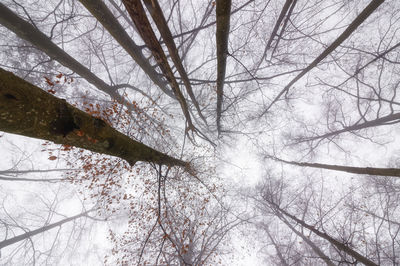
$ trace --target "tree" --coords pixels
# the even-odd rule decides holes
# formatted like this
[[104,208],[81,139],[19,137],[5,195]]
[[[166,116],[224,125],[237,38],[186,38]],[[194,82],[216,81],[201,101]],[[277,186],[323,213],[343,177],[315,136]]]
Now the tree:
[[315,168],[332,170],[336,171],[340,171],[364,175],[390,176],[395,176],[400,177],[400,169],[394,168],[382,168],[360,167],[354,167],[348,166],[334,165],[314,163],[287,161],[274,156],[268,156],[266,157],[274,160],[288,164],[294,165],[302,167],[311,167]]
[[40,228],[36,229],[14,237],[12,238],[6,239],[0,242],[0,249],[16,243],[20,241],[25,240],[32,237],[36,235],[52,229],[56,227],[61,226],[65,223],[69,222],[82,217],[86,217],[90,212],[91,211],[86,211],[79,214],[62,220],[49,225],[44,226]]
[[53,141],[57,143],[85,148],[93,151],[120,157],[132,165],[139,161],[145,161],[163,164],[186,166],[185,162],[165,155],[127,137],[110,127],[107,123],[100,119],[91,116],[70,105],[61,99],[57,98],[35,86],[17,77],[11,73],[0,69],[1,89],[2,114],[0,128],[4,131]]
[[[0,230],[6,233],[15,228],[9,240],[41,227],[56,223],[68,216],[55,218],[54,200],[44,189],[77,192],[75,199],[66,197],[58,214],[71,207],[70,216],[82,210],[76,206],[97,206],[95,218],[106,223],[95,230],[107,233],[110,246],[99,245],[102,252],[93,264],[178,264],[182,265],[231,264],[235,259],[235,230],[240,227],[244,233],[252,227],[265,264],[355,264],[362,261],[370,265],[396,265],[399,246],[398,208],[398,156],[399,86],[400,4],[394,0],[331,1],[251,0],[242,3],[220,0],[207,2],[166,0],[78,1],[29,1],[8,0],[0,4],[0,131],[0,147],[6,151],[0,155],[0,193],[17,197],[21,207],[39,195],[46,206],[40,210],[34,207],[29,220],[16,208],[2,207],[5,214]],[[64,264],[63,248],[73,251],[77,243],[92,249],[84,241],[71,243],[64,234],[48,230],[42,234],[43,240],[54,239],[52,247],[35,252],[35,247],[43,247],[38,236],[31,238],[32,245],[16,244],[4,249],[6,263],[25,263],[51,264],[59,258]],[[247,200],[237,200],[237,194],[256,176],[263,176],[261,168],[268,172],[260,186],[249,186]],[[90,235],[89,227],[72,227],[70,236]],[[79,254],[77,261],[87,257]]]
[[[263,186],[259,188],[260,198],[261,204],[267,204],[262,207],[262,212],[266,211],[264,208],[266,207],[292,230],[304,240],[306,237],[297,230],[289,222],[293,222],[308,230],[319,237],[320,237],[328,242],[338,250],[347,254],[352,257],[357,261],[361,262],[366,265],[378,265],[373,261],[352,248],[348,245],[336,239],[328,233],[324,231],[328,222],[322,223],[322,230],[316,225],[311,225],[304,220],[305,216],[303,214],[303,218],[299,218],[295,215],[290,213],[281,206],[287,200],[283,198],[286,192],[284,190],[287,185],[283,184],[279,181],[269,181]],[[333,265],[332,259],[331,259],[320,250],[310,239],[304,242],[306,242],[320,258],[321,258],[329,265]],[[304,207],[304,211],[312,207],[307,205]]]

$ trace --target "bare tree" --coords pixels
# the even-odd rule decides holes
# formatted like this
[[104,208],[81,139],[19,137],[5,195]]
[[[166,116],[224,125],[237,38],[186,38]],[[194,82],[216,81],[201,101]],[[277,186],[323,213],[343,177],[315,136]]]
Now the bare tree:
[[29,231],[23,234],[7,239],[4,240],[0,242],[0,249],[5,247],[16,243],[20,241],[28,239],[36,235],[52,229],[56,227],[62,226],[64,224],[69,222],[83,217],[87,217],[89,213],[94,210],[88,210],[90,211],[86,211],[79,214],[59,221],[42,227],[34,230]]
[[314,168],[332,170],[358,174],[362,175],[366,175],[389,176],[393,176],[400,177],[400,169],[394,168],[385,168],[363,167],[357,167],[338,165],[333,165],[317,163],[297,162],[284,160],[280,158],[273,156],[265,156],[268,158],[281,162],[302,167],[310,167]]
[[[38,142],[31,153],[27,146],[16,151],[30,161],[20,166],[5,157],[2,162],[0,194],[23,184],[31,198],[43,195],[46,208],[32,213],[40,222],[27,218],[15,208],[1,220],[5,232],[13,232],[0,243],[10,263],[27,261],[24,248],[31,262],[52,264],[63,245],[64,236],[58,231],[52,246],[42,255],[33,250],[40,234],[47,235],[51,228],[65,227],[83,219],[63,216],[59,219],[52,218],[56,213],[53,202],[40,188],[53,187],[77,192],[83,206],[96,206],[99,219],[107,218],[108,236],[113,248],[103,254],[106,264],[204,265],[217,264],[224,255],[233,255],[230,234],[238,225],[255,230],[266,264],[298,265],[303,264],[336,264],[397,265],[399,260],[398,182],[399,166],[388,161],[396,151],[400,109],[399,89],[400,6],[397,0],[330,1],[252,0],[241,2],[222,0],[205,2],[172,0],[72,1],[35,1],[5,0],[0,7],[0,131],[49,141]],[[230,160],[237,160],[251,168],[255,159],[267,165],[269,173],[260,186],[247,190],[251,200],[235,205],[238,190],[247,184],[247,177],[239,179]],[[242,149],[251,149],[259,158],[244,158]],[[340,172],[356,174],[341,179]],[[90,230],[82,225],[76,234]],[[4,134],[5,138],[21,139],[10,134]],[[260,171],[253,171],[248,175],[260,175]],[[61,173],[52,169],[70,169]]]

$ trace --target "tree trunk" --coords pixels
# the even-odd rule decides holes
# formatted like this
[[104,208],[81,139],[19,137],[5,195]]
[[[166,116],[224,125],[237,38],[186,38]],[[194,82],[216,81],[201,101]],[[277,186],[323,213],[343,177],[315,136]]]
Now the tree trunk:
[[373,175],[380,176],[393,176],[400,177],[400,169],[396,168],[384,168],[362,167],[356,167],[336,165],[313,163],[300,162],[288,161],[272,156],[267,156],[274,160],[288,164],[294,165],[302,167],[309,167],[323,169],[352,173],[357,174]]
[[30,238],[36,235],[62,225],[66,223],[85,216],[93,210],[89,210],[80,214],[67,218],[55,223],[45,226],[42,227],[38,229],[27,232],[9,239],[3,240],[5,241],[0,242],[0,250],[5,247],[13,244],[28,238]]
[[281,265],[285,266],[289,266],[289,264],[285,259],[283,256],[283,255],[280,250],[279,244],[275,241],[268,228],[263,229],[267,232],[267,234],[271,241],[276,251],[278,256],[281,263]]
[[1,24],[13,32],[19,37],[33,44],[37,48],[42,51],[54,60],[58,61],[59,63],[75,72],[102,91],[108,94],[113,98],[117,98],[119,96],[113,88],[98,77],[72,57],[50,40],[47,36],[32,25],[18,16],[3,4],[0,2],[0,24]]
[[330,45],[316,58],[303,70],[285,86],[283,90],[279,93],[265,110],[260,116],[260,117],[267,113],[271,106],[277,102],[282,95],[286,93],[291,87],[307,73],[315,67],[324,59],[330,54],[342,43],[371,15],[385,0],[372,0],[368,6],[358,15],[340,36]]
[[54,143],[70,145],[86,149],[95,152],[115,156],[123,159],[132,165],[137,161],[151,162],[159,164],[186,166],[186,163],[155,150],[139,142],[135,141],[119,132],[100,119],[92,116],[76,108],[69,104],[64,100],[58,98],[27,82],[11,73],[0,68],[0,130],[7,132],[45,140],[53,141]]
[[346,253],[354,258],[358,261],[363,263],[368,266],[378,266],[377,264],[367,258],[351,248],[335,239],[327,234],[318,230],[312,226],[292,215],[287,212],[279,207],[279,206],[272,202],[269,202],[276,211],[279,217],[279,215],[283,215],[293,220],[297,223],[311,231],[317,235],[331,243],[333,245],[340,250]]
[[157,0],[143,0],[148,10],[157,26],[162,38],[168,49],[169,54],[185,85],[187,92],[201,119],[207,124],[207,122],[205,118],[202,114],[200,107],[193,92],[193,90],[187,74],[180,57],[171,32],[168,25],[161,8],[159,5]]
[[188,125],[188,129],[195,130],[194,126],[192,123],[191,117],[187,103],[180,89],[173,72],[168,62],[168,60],[155,34],[147,17],[144,9],[140,0],[124,0],[122,1],[131,17],[143,40],[151,51],[153,56],[156,60],[169,83],[180,105]]
[[292,4],[293,0],[286,0],[282,8],[279,16],[277,20],[271,33],[267,43],[264,49],[263,55],[262,56],[253,74],[253,75],[257,75],[256,74],[263,61],[266,56],[267,52],[270,47],[275,36],[277,35],[279,27],[283,25],[282,21],[283,21],[289,10],[289,8]]
[[218,134],[222,133],[221,132],[221,122],[223,95],[223,90],[225,78],[226,70],[226,65],[228,50],[228,43],[230,24],[231,4],[231,0],[217,0],[216,3],[216,18],[217,24],[216,35],[217,57],[217,114],[216,121]]
[[297,235],[302,238],[304,242],[306,242],[317,255],[329,266],[335,266],[335,265],[330,259],[327,255],[325,255],[321,249],[317,246],[308,238],[302,233],[295,229],[282,215],[278,215],[278,218],[282,221]]
[[79,0],[86,8],[103,26],[125,50],[142,69],[155,84],[159,86],[164,93],[173,98],[176,98],[171,91],[167,88],[166,83],[162,80],[157,72],[153,69],[151,65],[142,53],[140,48],[136,44],[129,36],[121,25],[104,3],[103,1],[93,0]]
[[343,133],[357,131],[363,129],[380,126],[393,124],[395,123],[399,123],[400,121],[400,113],[395,113],[389,115],[372,120],[357,124],[352,125],[345,127],[342,129],[326,133],[322,135],[311,137],[305,137],[305,138],[298,141],[296,141],[296,143],[300,143],[304,142],[317,140],[319,139],[323,139],[336,136]]

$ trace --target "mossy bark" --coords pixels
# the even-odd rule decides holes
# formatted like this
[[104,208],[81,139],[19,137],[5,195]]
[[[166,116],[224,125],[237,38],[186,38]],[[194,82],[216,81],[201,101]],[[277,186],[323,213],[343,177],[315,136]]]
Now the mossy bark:
[[139,142],[133,140],[127,136],[119,132],[100,119],[92,116],[69,104],[64,100],[58,98],[27,82],[11,73],[0,68],[0,130],[7,132],[50,141],[60,144],[65,144],[86,149],[95,152],[119,157],[127,161],[132,165],[137,161],[153,162],[158,164],[186,166],[185,162],[157,151]]

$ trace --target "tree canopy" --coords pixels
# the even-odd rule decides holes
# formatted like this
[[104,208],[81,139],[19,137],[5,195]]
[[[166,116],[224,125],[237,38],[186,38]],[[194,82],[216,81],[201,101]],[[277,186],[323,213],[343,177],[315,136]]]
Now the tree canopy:
[[337,0],[233,1],[127,0],[31,1],[5,0],[0,5],[0,146],[3,152],[0,158],[0,194],[3,199],[0,209],[0,265],[60,264],[67,265],[291,265],[347,265],[361,263],[368,265],[396,265],[400,263],[400,155],[399,144],[400,100],[397,91],[400,87],[400,2],[395,0]]

